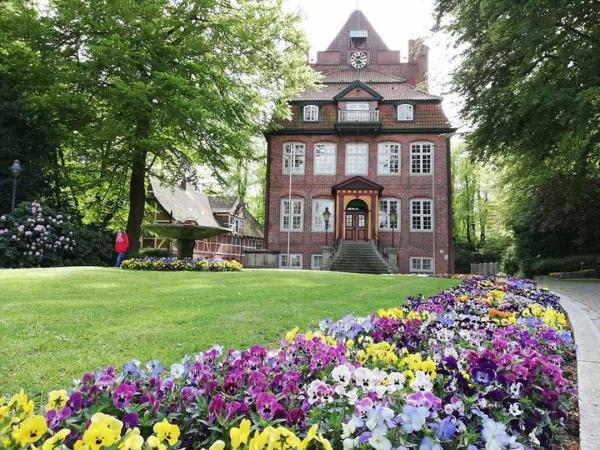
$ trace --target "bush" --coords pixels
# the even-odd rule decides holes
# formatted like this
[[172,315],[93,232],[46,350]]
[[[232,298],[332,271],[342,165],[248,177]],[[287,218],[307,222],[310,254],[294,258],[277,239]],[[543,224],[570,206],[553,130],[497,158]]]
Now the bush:
[[219,272],[224,271],[242,271],[243,265],[235,260],[228,261],[224,260],[195,259],[161,258],[147,257],[145,258],[132,258],[124,260],[121,265],[121,268],[131,270],[154,271],[215,271]]
[[35,202],[30,203],[24,202],[19,205],[14,213],[0,216],[0,267],[41,267],[87,265],[105,266],[113,263],[113,238],[111,233],[105,230],[73,223],[70,216],[60,212],[54,211]]
[[112,266],[114,263],[114,237],[112,232],[88,226],[74,228],[74,237],[78,244],[73,257],[65,261],[65,265],[84,266]]
[[600,274],[599,270],[593,269],[585,269],[580,271],[568,272],[553,272],[549,274],[550,277],[558,279],[567,279],[590,278],[597,278]]
[[42,207],[38,202],[24,202],[19,205],[13,213],[0,216],[0,267],[47,267],[64,265],[66,260],[74,258],[77,242],[74,236],[74,228],[68,222],[69,217]]
[[147,248],[149,249],[144,249],[140,250],[139,255],[140,258],[150,257],[165,258],[170,258],[175,257],[174,253],[167,249],[151,248]]
[[594,254],[588,255],[575,255],[562,257],[539,259],[534,259],[529,261],[524,264],[523,270],[526,276],[544,275],[553,272],[573,272],[585,269],[600,269],[600,255]]

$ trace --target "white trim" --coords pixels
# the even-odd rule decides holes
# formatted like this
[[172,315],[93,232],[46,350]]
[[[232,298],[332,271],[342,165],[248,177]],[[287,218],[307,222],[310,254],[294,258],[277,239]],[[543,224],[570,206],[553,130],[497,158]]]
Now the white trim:
[[[337,171],[337,144],[332,142],[318,142],[314,144],[313,153],[313,175],[336,175]],[[323,150],[333,150],[333,169],[328,171],[317,171],[317,151],[319,146],[323,146]],[[330,156],[332,155],[324,155],[324,157]]]
[[318,105],[310,104],[309,105],[305,105],[303,108],[303,121],[308,122],[318,122],[320,113]]
[[284,258],[287,258],[288,254],[286,253],[283,253],[279,254],[279,268],[290,269],[295,270],[299,270],[303,269],[303,254],[299,253],[291,253],[289,254],[290,258],[291,261],[295,261],[293,260],[297,258],[299,259],[299,266],[294,266],[284,265],[284,261],[283,263]]
[[[280,199],[280,231],[302,232],[304,229],[304,199],[298,198],[292,198],[290,206],[290,225],[293,225],[293,216],[300,216],[300,228],[296,228],[296,229],[292,227],[288,230],[284,225],[284,217],[288,215],[285,214],[285,203],[291,201],[287,198]],[[300,206],[300,214],[293,214],[293,207],[295,202],[299,202]]]
[[[306,144],[299,142],[285,142],[282,147],[282,174],[287,176],[292,175],[305,175],[306,157]],[[300,156],[302,164],[300,168],[297,168],[288,172],[286,169],[287,151],[288,151],[287,146],[296,146],[294,147],[290,147],[290,151],[289,155],[294,157],[296,161]]]
[[[383,197],[379,199],[378,210],[377,224],[379,231],[387,231],[391,232],[392,228],[388,226],[389,224],[389,217],[386,217],[386,227],[381,228],[380,225],[381,222],[380,217],[381,212],[382,214],[381,207],[381,202],[384,201],[388,202],[391,201],[397,201],[397,226],[393,229],[395,233],[396,232],[401,230],[401,211],[402,203],[401,199],[393,197]],[[390,213],[386,213],[386,215]]]
[[[401,143],[392,141],[386,142],[381,142],[377,144],[377,176],[400,176],[401,172]],[[391,150],[390,146],[397,146],[398,170],[397,172],[389,172],[390,166]],[[382,159],[383,156],[387,156],[388,172],[382,171]],[[387,153],[387,155],[382,155],[383,153]]]
[[[410,104],[399,104],[396,108],[396,120],[399,121],[413,121],[414,119],[414,105]],[[401,107],[402,109],[402,115],[401,112]]]
[[[346,144],[345,149],[345,175],[357,175],[368,176],[369,172],[369,143],[363,142],[352,142]],[[361,154],[361,160],[364,155],[366,164],[362,171],[357,171],[349,172],[348,161],[349,151],[355,151],[359,150],[364,151],[364,154]],[[358,156],[357,154],[352,156]]]
[[[409,206],[410,210],[409,209],[410,231],[413,232],[417,232],[432,233],[435,226],[434,209],[433,199],[428,198],[415,198],[410,200]],[[426,217],[431,217],[431,229],[423,229],[423,222]],[[420,212],[417,214],[413,214],[413,202],[421,202],[420,208]],[[430,214],[423,214],[423,202],[430,202]],[[413,223],[413,219],[414,215],[421,218],[420,222],[421,226],[420,228],[414,228]]]
[[[311,257],[311,270],[319,270],[321,269],[322,259],[322,254],[312,254]],[[321,260],[318,266],[315,263],[315,258],[320,258]]]
[[[427,141],[416,141],[410,143],[409,160],[409,172],[411,176],[429,176],[433,173],[434,167],[434,154],[435,146],[433,142]],[[429,172],[423,172],[423,154],[429,155]],[[413,157],[418,155],[419,157],[418,171],[414,171],[413,162]],[[424,145],[430,146],[430,151],[427,153],[423,153],[421,150]],[[414,149],[415,146],[419,146],[419,152],[415,152]]]
[[[410,257],[409,262],[409,272],[414,273],[433,273],[433,257]],[[426,261],[430,262],[429,263],[429,269],[424,269],[422,263]],[[417,268],[413,267],[418,260]]]

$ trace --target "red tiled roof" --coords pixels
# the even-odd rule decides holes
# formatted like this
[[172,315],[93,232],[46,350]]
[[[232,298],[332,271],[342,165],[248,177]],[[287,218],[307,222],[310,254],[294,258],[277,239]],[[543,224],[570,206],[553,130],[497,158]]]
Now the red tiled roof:
[[367,43],[366,47],[375,50],[388,50],[387,46],[370,23],[364,14],[359,10],[355,10],[350,16],[342,28],[326,50],[329,51],[334,51],[338,50],[343,51],[349,49],[350,35],[350,31],[357,30],[365,30],[368,32]]
[[375,83],[391,83],[406,82],[403,78],[391,75],[378,71],[370,69],[371,70],[338,70],[325,74],[323,79],[320,81],[323,83],[350,83],[357,80],[364,82],[368,84]]
[[[369,87],[378,92],[383,98],[383,100],[395,101],[399,100],[416,101],[441,101],[440,97],[426,93],[411,86],[406,83],[396,82],[398,83],[389,83],[378,82],[376,83],[368,83]],[[293,102],[306,101],[333,101],[334,97],[347,87],[347,83],[338,82],[333,83],[324,83],[320,86],[321,90],[308,90],[302,93],[292,100]]]

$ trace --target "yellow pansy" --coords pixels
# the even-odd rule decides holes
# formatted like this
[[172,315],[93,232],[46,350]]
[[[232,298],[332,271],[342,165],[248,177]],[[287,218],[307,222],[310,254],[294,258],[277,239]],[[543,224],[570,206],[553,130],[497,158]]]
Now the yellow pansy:
[[21,392],[13,395],[11,399],[8,403],[9,408],[13,409],[16,412],[21,416],[21,418],[27,417],[32,415],[34,408],[34,402],[28,399],[22,390]]
[[220,440],[218,440],[212,444],[209,448],[208,450],[222,450],[225,448],[225,444],[224,441]]
[[262,450],[266,446],[269,436],[269,434],[264,432],[260,433],[256,431],[250,441],[248,446],[249,450]]
[[140,435],[139,428],[135,428],[128,432],[124,438],[122,443],[118,447],[119,450],[141,450],[144,442],[144,439]]
[[57,447],[64,442],[65,438],[70,434],[70,429],[62,429],[54,435],[45,441],[42,446],[42,450],[53,450]]
[[68,394],[66,390],[54,390],[49,393],[48,397],[48,401],[45,407],[45,411],[47,412],[51,410],[58,410],[64,406],[65,406],[69,398]]
[[76,450],[89,450],[90,448],[83,440],[79,440],[75,442],[73,449]]
[[299,327],[297,326],[292,329],[285,334],[285,341],[286,339],[289,343],[293,342],[293,341],[295,337],[298,333],[299,331]]
[[309,430],[306,437],[300,444],[299,450],[306,450],[313,447],[309,445],[314,441],[318,442],[322,445],[320,447],[325,450],[332,450],[332,447],[329,441],[322,436],[322,434],[317,434],[318,429],[318,425],[314,424]]
[[231,447],[236,450],[242,445],[246,445],[249,437],[251,424],[250,420],[246,419],[243,419],[240,424],[239,428],[235,427],[230,430]]
[[158,438],[157,436],[152,435],[147,438],[146,442],[149,448],[151,449],[162,450],[166,450],[166,445],[161,442]]
[[100,425],[105,426],[116,433],[116,434],[120,436],[123,425],[123,423],[114,417],[103,413],[95,413],[91,418],[91,423]]
[[108,427],[106,422],[92,422],[87,430],[83,433],[83,442],[88,445],[90,450],[98,450],[104,447],[113,445],[120,437],[119,433]]
[[36,442],[47,432],[48,428],[45,418],[39,414],[25,419],[13,432],[12,437],[22,446]]
[[165,440],[172,446],[178,441],[180,434],[180,430],[178,426],[170,423],[165,419],[161,422],[159,422],[154,425],[153,430],[161,443]]

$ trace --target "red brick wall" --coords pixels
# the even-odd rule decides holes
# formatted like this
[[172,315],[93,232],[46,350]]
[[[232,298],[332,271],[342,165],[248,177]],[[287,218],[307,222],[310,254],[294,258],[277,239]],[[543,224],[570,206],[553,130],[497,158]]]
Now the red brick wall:
[[[296,175],[292,176],[292,197],[304,199],[304,231],[291,233],[290,253],[302,253],[304,268],[310,269],[310,254],[318,254],[325,241],[325,232],[312,232],[312,198],[328,196],[334,199],[330,187],[352,176],[345,176],[345,144],[349,142],[369,142],[369,172],[368,179],[384,186],[382,197],[395,197],[401,200],[400,230],[395,232],[395,245],[399,252],[399,272],[409,272],[409,257],[414,256],[433,257],[433,232],[411,232],[409,207],[411,198],[432,198],[432,175],[420,176],[410,175],[409,146],[411,142],[424,141],[434,142],[435,192],[434,216],[436,247],[436,273],[447,273],[451,271],[451,225],[449,221],[449,176],[447,139],[444,135],[424,134],[395,134],[371,136],[340,136],[333,134],[329,135],[269,135],[267,219],[267,245],[270,250],[287,251],[287,231],[280,231],[280,200],[288,197],[289,176],[282,174],[283,143],[288,142],[302,142],[306,144],[305,176]],[[377,143],[389,141],[401,142],[401,160],[400,175],[377,176]],[[337,143],[337,176],[313,175],[313,156],[314,144],[325,141]],[[387,245],[391,245],[391,231],[380,231],[379,237]],[[330,242],[334,235],[331,229],[329,235]]]

